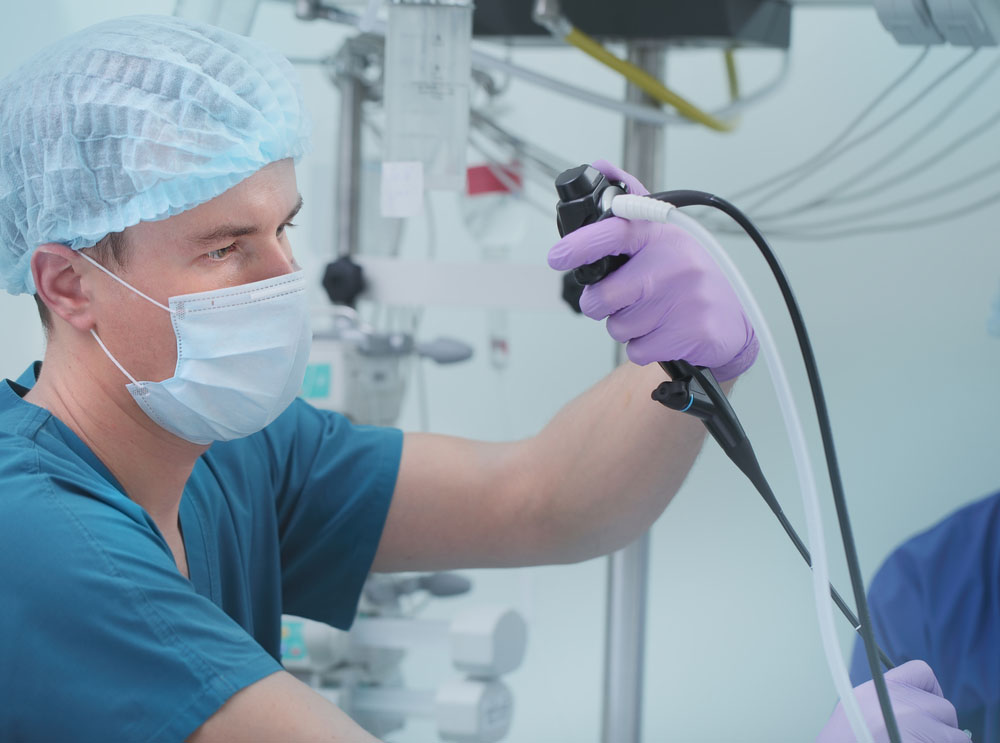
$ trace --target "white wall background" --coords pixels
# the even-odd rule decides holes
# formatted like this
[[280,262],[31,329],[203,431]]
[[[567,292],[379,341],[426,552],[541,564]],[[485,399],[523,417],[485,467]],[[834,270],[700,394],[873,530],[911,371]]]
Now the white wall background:
[[[1000,484],[1000,461],[994,451],[1000,345],[984,329],[1000,276],[995,226],[997,207],[947,223],[906,232],[815,243],[773,240],[804,309],[825,383],[863,569],[869,578],[893,545]],[[684,742],[811,740],[828,716],[834,696],[820,649],[807,572],[753,490],[712,446],[707,447],[683,490],[653,530],[644,739]],[[667,182],[651,186],[701,188],[728,195],[810,155],[831,138],[918,53],[897,46],[869,8],[807,8],[794,15],[791,79],[779,93],[746,114],[739,132],[726,136],[686,127],[668,131]],[[566,401],[611,369],[612,347],[599,325],[565,314],[510,311],[511,363],[503,374],[487,363],[485,312],[428,308],[423,335],[454,334],[475,344],[479,358],[464,366],[426,369],[432,430],[495,440],[532,434]],[[604,613],[604,560],[517,571],[476,571],[474,596],[427,610],[445,616],[462,603],[506,602],[523,610],[531,623],[531,644],[525,666],[509,678],[518,706],[510,741],[598,741]],[[617,117],[514,82],[502,120],[508,127],[575,163],[602,157],[620,160],[622,127]],[[316,124],[316,150],[298,169],[306,206],[294,237],[305,268],[318,272],[330,250],[337,95],[316,66],[301,69]],[[102,19],[135,12],[172,12],[173,0],[38,0],[30,4],[4,2],[0,11],[0,75],[53,39]],[[737,386],[733,400],[775,490],[795,524],[804,530],[791,460],[766,372],[761,363]],[[799,198],[849,176],[928,121],[977,73],[998,58],[987,50],[915,110],[900,127],[791,194]],[[300,24],[285,3],[264,3],[252,33],[290,55],[315,58],[335,50],[346,31],[324,23]],[[765,268],[746,240],[725,239],[761,300],[782,343],[822,474],[822,458],[790,329]],[[44,349],[31,298],[0,296],[0,373],[14,378]],[[706,106],[725,101],[720,54],[689,50],[670,54],[669,83]],[[571,50],[517,49],[513,60],[612,95],[621,94],[621,81]],[[1000,81],[993,80],[894,168],[899,170],[994,112]],[[890,194],[918,193],[972,171],[997,156],[995,138],[990,137]],[[435,198],[439,259],[474,259],[480,251],[460,222],[454,197]],[[517,261],[541,261],[556,236],[551,220],[529,210],[527,237],[512,250]],[[442,648],[413,653],[407,673],[416,685],[447,677]],[[778,70],[774,52],[746,51],[738,56],[748,90]],[[965,53],[940,47],[904,91],[911,95]],[[850,594],[836,531],[828,527],[836,584]],[[402,743],[433,741],[430,725],[416,723],[390,739]],[[421,256],[426,222],[418,218],[407,232],[404,250]],[[403,428],[419,425],[413,399],[404,408]],[[852,642],[846,622],[840,631],[845,653]],[[537,189],[531,195],[550,205],[555,196]]]

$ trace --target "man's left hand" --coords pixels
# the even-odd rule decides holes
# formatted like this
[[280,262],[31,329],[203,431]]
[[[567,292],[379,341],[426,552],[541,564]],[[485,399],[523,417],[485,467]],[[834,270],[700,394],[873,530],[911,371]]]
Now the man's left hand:
[[[615,340],[627,344],[628,357],[639,366],[659,361],[683,360],[693,365],[710,367],[719,382],[737,377],[752,365],[758,353],[758,341],[728,280],[698,241],[677,226],[612,218],[570,232],[549,251],[548,264],[556,270],[569,271],[611,255],[628,255],[630,261],[597,283],[585,288],[580,301],[582,313],[593,319],[607,319],[607,331]],[[632,176],[600,159],[592,165],[613,181],[625,182],[629,193],[643,195],[649,192]]]

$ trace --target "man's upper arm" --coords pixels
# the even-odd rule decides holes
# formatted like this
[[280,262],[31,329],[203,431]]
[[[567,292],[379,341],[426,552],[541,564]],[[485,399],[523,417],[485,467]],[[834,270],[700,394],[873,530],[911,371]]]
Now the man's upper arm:
[[236,741],[268,743],[279,740],[291,743],[319,741],[336,741],[340,743],[370,743],[376,740],[333,704],[286,672],[277,672],[258,681],[235,694],[209,719],[188,738],[189,743],[226,743]]
[[507,567],[532,564],[543,561],[537,547],[547,542],[536,533],[541,520],[535,510],[540,501],[531,497],[532,489],[527,483],[534,477],[521,456],[523,443],[488,443],[430,434],[406,434],[395,489],[373,567],[375,571],[426,570],[483,567]]

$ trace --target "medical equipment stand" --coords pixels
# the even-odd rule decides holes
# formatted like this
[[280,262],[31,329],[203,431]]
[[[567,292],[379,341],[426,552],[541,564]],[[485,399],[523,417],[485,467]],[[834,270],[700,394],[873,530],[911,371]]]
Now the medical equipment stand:
[[335,82],[341,97],[335,198],[336,202],[337,230],[336,249],[338,257],[351,256],[358,252],[359,239],[362,121],[362,107],[367,91],[363,76],[366,63],[362,54],[355,49],[356,38],[345,43],[337,54]]
[[[607,603],[602,726],[602,743],[641,743],[643,685],[649,554],[649,536],[648,531],[634,543],[608,557]],[[663,184],[664,137],[660,127],[628,119],[625,126],[623,168],[646,184]],[[662,45],[630,43],[628,47],[628,60],[662,80],[667,55]],[[628,83],[626,97],[631,102],[655,104],[634,85]],[[616,366],[624,361],[624,346],[618,345],[616,349]]]

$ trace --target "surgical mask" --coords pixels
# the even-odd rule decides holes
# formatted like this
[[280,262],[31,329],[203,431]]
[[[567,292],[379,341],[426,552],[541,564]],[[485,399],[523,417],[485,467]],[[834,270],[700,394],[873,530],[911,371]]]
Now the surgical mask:
[[291,404],[301,387],[309,355],[311,335],[303,271],[235,287],[171,297],[167,307],[139,291],[82,252],[81,256],[136,294],[170,313],[177,344],[177,360],[174,375],[160,382],[138,381],[117,361],[93,329],[91,333],[109,358],[131,382],[126,386],[138,405],[153,421],[174,435],[196,444],[237,439],[259,431],[274,420]]

